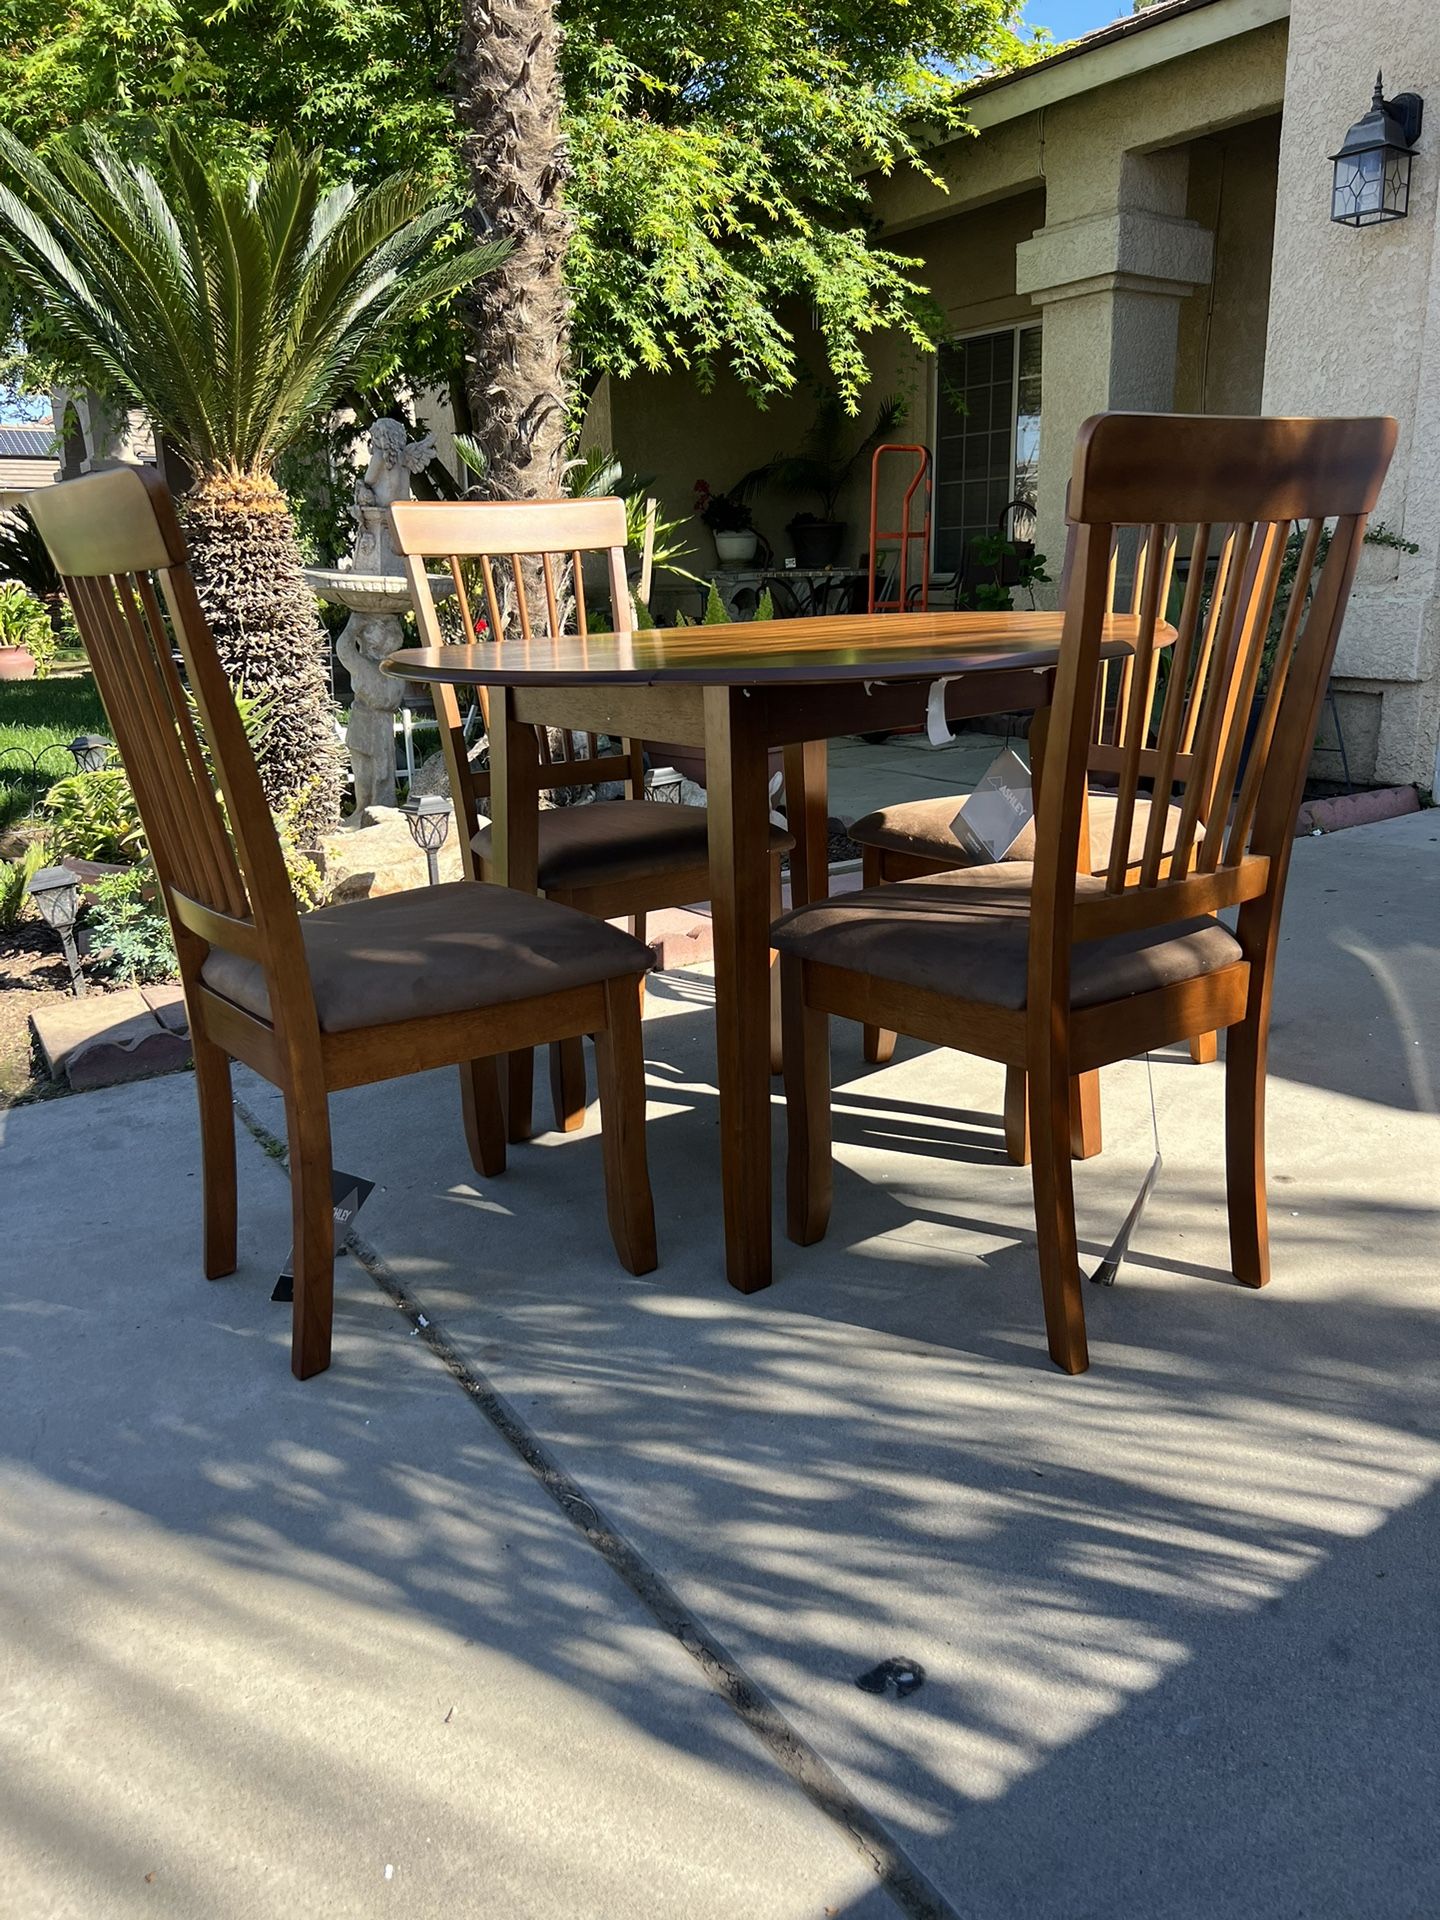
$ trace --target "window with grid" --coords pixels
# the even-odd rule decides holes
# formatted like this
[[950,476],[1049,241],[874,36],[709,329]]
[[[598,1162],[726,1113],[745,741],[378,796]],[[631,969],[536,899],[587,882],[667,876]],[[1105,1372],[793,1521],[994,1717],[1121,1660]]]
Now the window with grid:
[[940,351],[935,453],[934,565],[941,571],[964,570],[973,538],[998,532],[1006,506],[1017,498],[1033,500],[1038,477],[1041,391],[1041,328],[1035,324],[972,336],[946,345]]

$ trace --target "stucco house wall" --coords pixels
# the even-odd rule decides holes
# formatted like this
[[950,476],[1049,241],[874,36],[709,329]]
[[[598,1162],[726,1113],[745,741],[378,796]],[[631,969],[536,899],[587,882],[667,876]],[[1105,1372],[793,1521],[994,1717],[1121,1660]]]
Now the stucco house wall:
[[[1263,406],[1274,412],[1393,413],[1400,424],[1399,445],[1376,517],[1421,547],[1414,557],[1372,547],[1365,552],[1336,660],[1347,726],[1360,740],[1368,777],[1435,788],[1440,713],[1440,245],[1440,6],[1424,0],[1293,0]],[[1331,172],[1327,159],[1365,108],[1376,69],[1383,69],[1387,95],[1409,90],[1426,96],[1426,119],[1414,161],[1408,218],[1356,231],[1329,220]]]

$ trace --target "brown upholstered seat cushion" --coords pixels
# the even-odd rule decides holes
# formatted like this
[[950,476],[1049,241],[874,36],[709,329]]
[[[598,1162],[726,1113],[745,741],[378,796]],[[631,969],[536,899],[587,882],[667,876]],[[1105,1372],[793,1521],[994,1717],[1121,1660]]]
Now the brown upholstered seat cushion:
[[[650,949],[619,929],[568,907],[501,887],[461,881],[318,909],[300,920],[321,1030],[331,1033],[502,1004],[644,972],[651,963]],[[200,974],[207,987],[262,1020],[272,1017],[262,969],[253,962],[217,948],[209,953]]]
[[[861,845],[919,857],[952,860],[957,867],[972,864],[972,858],[952,825],[963,804],[964,795],[900,803],[871,812],[849,828],[851,837]],[[1107,870],[1118,803],[1114,794],[1091,792],[1089,806],[1092,864],[1095,871]],[[1150,801],[1137,797],[1131,825],[1128,857],[1133,862],[1142,858],[1151,812]],[[1006,857],[1012,861],[1032,862],[1036,853],[1034,821],[1027,825]],[[1180,822],[1180,808],[1170,806],[1167,841],[1172,840]]]
[[[706,866],[708,855],[706,808],[623,799],[542,811],[539,817],[538,881],[541,889],[563,889],[622,882],[655,873]],[[483,861],[491,858],[491,829],[487,824],[474,836],[472,845]],[[787,851],[794,846],[793,836],[771,826],[770,853]]]
[[[773,941],[781,950],[824,964],[1015,1011],[1026,1003],[1031,864],[1007,861],[841,895],[790,912],[774,924]],[[1075,943],[1072,964],[1072,1005],[1080,1009],[1217,971],[1243,958],[1238,941],[1217,919],[1202,917],[1110,938]],[[1077,893],[1102,893],[1103,881],[1086,875],[1077,880]]]

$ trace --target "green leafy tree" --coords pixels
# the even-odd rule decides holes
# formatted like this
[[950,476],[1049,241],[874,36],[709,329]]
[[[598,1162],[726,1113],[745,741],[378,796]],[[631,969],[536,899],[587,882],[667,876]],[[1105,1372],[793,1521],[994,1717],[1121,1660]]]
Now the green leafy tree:
[[830,381],[850,413],[866,380],[866,345],[876,330],[896,328],[923,346],[932,343],[933,310],[914,259],[875,242],[872,183],[906,166],[937,180],[925,150],[936,131],[963,127],[962,78],[982,67],[1016,66],[1052,48],[1046,35],[1023,39],[1014,31],[1020,0],[820,0],[800,8],[775,0],[684,0],[659,10],[641,0],[563,0],[575,233],[569,255],[577,359],[586,377],[689,366],[703,387],[726,365],[760,401],[793,385],[800,371],[793,330],[798,317],[813,314],[824,341]]
[[338,816],[340,771],[333,745],[322,633],[300,563],[291,509],[272,472],[277,457],[346,386],[364,379],[407,319],[493,268],[501,252],[494,245],[436,258],[436,241],[454,216],[424,178],[403,174],[359,192],[348,183],[326,189],[319,155],[301,156],[283,134],[261,175],[233,174],[172,129],[157,145],[154,169],[124,156],[102,135],[56,145],[47,161],[0,129],[0,256],[63,339],[68,357],[95,382],[142,409],[184,457],[195,478],[183,508],[197,588],[236,690],[267,702],[268,722],[259,758],[267,795],[277,808],[304,790],[312,824],[326,826]]
[[[914,261],[875,240],[871,184],[900,167],[928,169],[927,144],[937,130],[962,126],[961,80],[981,67],[1013,66],[1052,49],[1047,37],[1016,32],[1021,0],[744,0],[552,0],[228,0],[71,0],[0,0],[0,119],[36,146],[76,123],[97,123],[141,141],[173,124],[205,138],[207,152],[242,174],[285,127],[322,150],[329,177],[377,178],[399,167],[417,168],[438,188],[470,184],[480,238],[507,234],[515,251],[468,315],[470,363],[455,314],[434,310],[408,326],[399,352],[410,378],[449,384],[459,423],[484,441],[494,490],[556,490],[568,408],[602,376],[688,367],[703,385],[728,366],[759,400],[791,387],[800,369],[794,329],[813,312],[824,337],[830,379],[853,410],[873,333],[891,327],[928,341],[931,316]],[[50,343],[41,316],[21,301],[31,350]]]

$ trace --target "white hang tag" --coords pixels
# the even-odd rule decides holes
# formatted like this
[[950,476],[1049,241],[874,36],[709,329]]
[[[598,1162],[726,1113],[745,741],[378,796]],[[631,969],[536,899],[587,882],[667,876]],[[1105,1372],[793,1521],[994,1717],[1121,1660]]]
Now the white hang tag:
[[951,822],[951,829],[978,863],[1003,861],[1034,816],[1034,797],[1031,770],[1014,750],[1007,748],[996,758]]
[[938,678],[931,684],[927,701],[926,732],[930,746],[937,748],[952,744],[956,737],[949,724],[945,711],[945,690],[955,676]]

